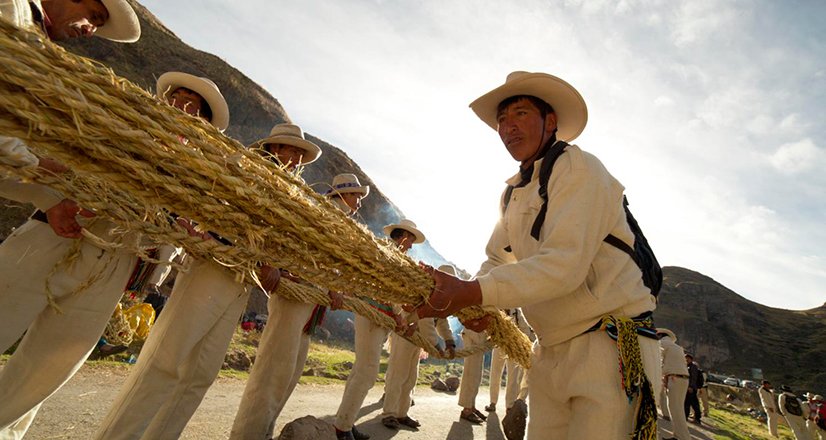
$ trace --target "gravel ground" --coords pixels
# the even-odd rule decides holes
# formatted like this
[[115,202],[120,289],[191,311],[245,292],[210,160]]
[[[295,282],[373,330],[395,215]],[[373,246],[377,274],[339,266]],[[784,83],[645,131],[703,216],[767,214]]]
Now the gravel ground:
[[[43,405],[26,439],[70,439],[85,440],[91,438],[129,370],[129,365],[87,364],[59,391]],[[374,440],[435,439],[463,440],[472,439],[505,440],[498,421],[505,414],[491,413],[486,424],[475,426],[460,420],[456,396],[432,391],[423,387],[416,388],[415,405],[409,414],[423,423],[423,427],[419,433],[404,430],[396,432],[387,429],[380,424],[381,405],[377,403],[382,393],[382,384],[377,384],[367,397],[358,424],[361,430],[370,434]],[[246,381],[234,378],[219,378],[211,388],[181,437],[183,439],[227,439]],[[299,385],[278,420],[277,432],[289,421],[310,414],[332,423],[343,389],[343,384],[328,385]],[[711,433],[692,427],[692,437],[696,439],[712,439]],[[480,390],[477,407],[482,409],[486,403],[487,388]],[[668,422],[662,421],[661,430],[663,437],[669,437]]]

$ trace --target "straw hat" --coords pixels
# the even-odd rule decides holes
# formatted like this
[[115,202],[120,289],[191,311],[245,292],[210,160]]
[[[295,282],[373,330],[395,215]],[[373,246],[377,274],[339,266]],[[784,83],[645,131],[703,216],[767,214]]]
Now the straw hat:
[[665,328],[657,328],[657,335],[659,335],[668,336],[672,338],[673,342],[676,342],[677,338],[674,332],[669,329]]
[[403,219],[397,224],[391,224],[383,227],[383,231],[385,235],[390,236],[391,232],[395,229],[402,229],[407,231],[411,233],[415,236],[414,244],[424,243],[425,239],[425,235],[421,231],[417,229],[416,224],[412,221],[407,219]]
[[814,400],[819,401],[823,401],[824,399],[822,395],[815,395],[814,398]]
[[369,185],[361,185],[356,175],[348,173],[345,173],[334,176],[331,187],[324,195],[351,193],[357,193],[365,197],[369,194],[370,189]]
[[158,78],[156,86],[156,94],[160,97],[164,97],[178,88],[183,87],[193,91],[200,95],[208,104],[212,112],[211,124],[223,132],[228,127],[229,121],[229,109],[226,101],[215,83],[208,78],[200,77],[181,72],[166,72]]
[[136,41],[140,38],[141,32],[140,23],[136,14],[133,9],[126,0],[102,0],[103,5],[107,8],[109,16],[104,25],[97,28],[94,35],[116,42],[127,43],[131,43]]
[[560,78],[547,74],[516,71],[508,75],[505,83],[473,101],[470,106],[479,118],[495,130],[497,130],[497,107],[502,101],[513,96],[524,95],[532,96],[541,99],[551,105],[557,115],[557,139],[571,141],[581,134],[587,122],[587,106],[579,92],[572,86]]
[[263,147],[268,144],[284,144],[293,146],[302,149],[305,153],[299,166],[311,163],[320,157],[322,153],[321,149],[316,144],[305,139],[304,133],[299,126],[287,123],[274,125],[269,136],[259,140],[252,146]]
[[437,270],[446,273],[455,277],[456,276],[456,271],[455,267],[449,264],[442,264],[444,265],[439,266]]

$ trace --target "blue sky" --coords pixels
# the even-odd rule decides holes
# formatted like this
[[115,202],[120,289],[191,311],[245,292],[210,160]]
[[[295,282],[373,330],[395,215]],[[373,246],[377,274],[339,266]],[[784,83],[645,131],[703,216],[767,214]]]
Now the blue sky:
[[498,215],[497,203],[506,179],[518,169],[495,134],[466,107],[472,100],[499,84],[513,70],[540,71],[563,77],[581,92],[589,106],[589,124],[575,143],[598,156],[625,187],[635,213],[663,265],[678,265],[706,274],[749,299],[773,307],[808,309],[826,302],[826,154],[826,26],[826,3],[819,1],[576,1],[437,1],[395,2],[380,0],[299,1],[155,0],[142,2],[187,44],[220,56],[264,87],[283,104],[292,119],[306,130],[345,150],[423,231],[442,255],[473,273],[484,259],[484,246]]

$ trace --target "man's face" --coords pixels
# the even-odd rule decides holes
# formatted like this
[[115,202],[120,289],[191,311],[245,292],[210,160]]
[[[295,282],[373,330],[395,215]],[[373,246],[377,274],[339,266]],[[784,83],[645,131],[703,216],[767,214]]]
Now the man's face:
[[693,359],[691,356],[685,356],[686,364],[689,365],[692,363]]
[[363,198],[362,194],[358,193],[344,193],[340,195],[345,204],[351,209],[353,214],[354,214],[360,209],[361,205],[361,199]]
[[43,3],[43,7],[50,22],[47,26],[47,32],[50,39],[57,41],[80,37],[91,37],[97,29],[105,24],[109,17],[108,9],[98,0],[53,0]]
[[397,244],[399,248],[403,253],[407,253],[412,246],[416,238],[414,234],[408,231],[404,230],[400,230],[401,232],[393,241]]
[[173,106],[191,115],[204,118],[208,120],[208,118],[201,116],[202,109],[204,106],[204,100],[202,96],[191,90],[183,87],[179,87],[170,93],[166,97],[168,104]]
[[265,147],[268,152],[277,158],[280,163],[286,166],[288,170],[293,170],[300,164],[305,153],[303,149],[294,146],[285,144],[267,144]]
[[521,99],[510,104],[497,114],[498,132],[502,141],[513,158],[518,161],[523,162],[534,159],[545,142],[556,127],[556,113],[551,113],[542,118],[540,110],[527,99]]
[[771,390],[772,388],[772,387],[771,383],[765,383],[764,386],[767,390]]

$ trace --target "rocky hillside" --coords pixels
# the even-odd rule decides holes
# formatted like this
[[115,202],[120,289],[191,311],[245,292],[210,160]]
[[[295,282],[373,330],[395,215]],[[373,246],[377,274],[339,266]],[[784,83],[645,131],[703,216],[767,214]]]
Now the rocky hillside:
[[[247,144],[267,135],[274,124],[290,121],[288,113],[271,94],[242,73],[214,55],[194,49],[182,41],[143,6],[130,0],[141,21],[142,35],[139,41],[133,44],[117,44],[98,38],[67,42],[63,45],[72,52],[98,60],[110,67],[118,74],[154,93],[156,78],[167,71],[181,71],[210,78],[219,86],[228,101],[231,117],[227,135]],[[380,233],[382,226],[399,220],[402,213],[381,191],[348,155],[331,144],[308,133],[308,137],[322,148],[323,154],[319,160],[305,169],[303,176],[308,183],[329,182],[335,174],[347,172],[356,174],[362,182],[372,186],[370,196],[364,200],[360,214],[363,222],[367,224],[374,233]],[[12,229],[21,223],[32,210],[28,207],[22,207],[0,199],[0,240],[6,237]],[[419,255],[427,255],[430,264],[442,264],[445,260],[426,243]],[[324,185],[316,185],[317,190],[324,191]]]
[[670,328],[678,335],[678,344],[693,352],[701,366],[710,371],[733,375],[745,379],[751,379],[751,369],[762,369],[764,376],[777,386],[786,383],[801,391],[826,392],[826,305],[808,311],[794,311],[767,307],[748,300],[708,277],[681,267],[666,267],[664,284],[655,318],[658,326]]

